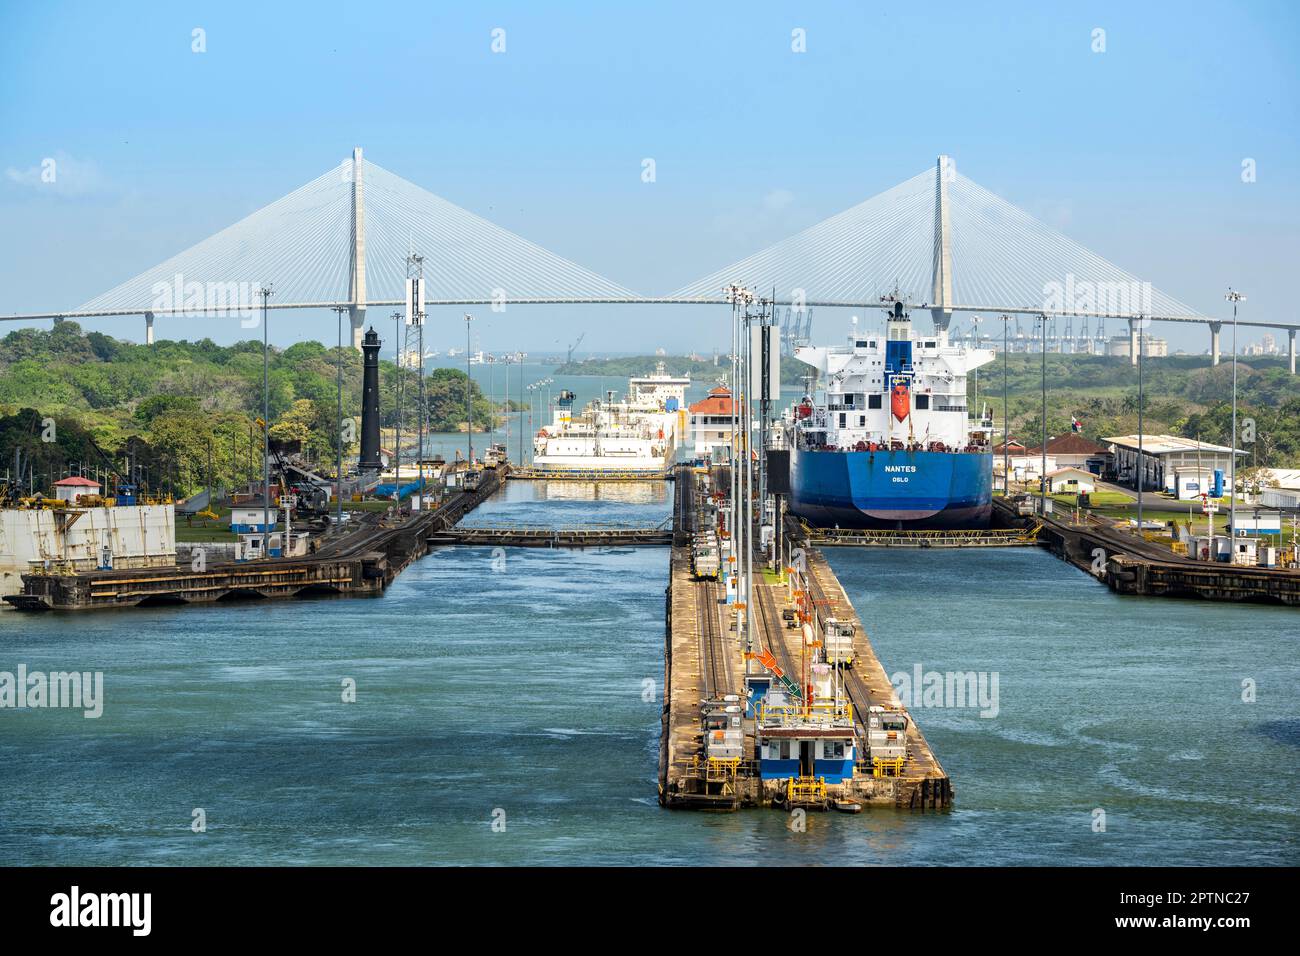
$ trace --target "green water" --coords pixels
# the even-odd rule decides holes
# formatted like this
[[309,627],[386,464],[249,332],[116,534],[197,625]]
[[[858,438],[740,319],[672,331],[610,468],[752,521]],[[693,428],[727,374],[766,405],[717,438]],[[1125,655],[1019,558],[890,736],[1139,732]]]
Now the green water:
[[[718,815],[664,811],[655,802],[667,552],[663,549],[579,552],[451,547],[415,563],[381,598],[158,609],[62,617],[0,614],[0,669],[102,670],[106,701],[98,721],[67,710],[0,710],[0,859],[9,864],[347,864],[1088,863],[1295,864],[1300,861],[1300,667],[1295,664],[1300,618],[1295,610],[1116,597],[1080,572],[1037,550],[941,552],[835,551],[829,553],[888,670],[997,671],[1000,714],[985,720],[974,710],[920,708],[914,714],[955,784],[956,808],[950,813],[871,812],[856,816],[810,815],[806,832],[792,832],[775,810]],[[476,519],[656,521],[669,511],[668,489],[601,486],[597,504],[588,492],[512,482]],[[1259,688],[1255,704],[1240,701],[1245,677]],[[195,807],[206,812],[207,832],[190,830]],[[341,700],[346,677],[356,681],[355,703]],[[1092,830],[1096,808],[1106,811],[1106,832]]]

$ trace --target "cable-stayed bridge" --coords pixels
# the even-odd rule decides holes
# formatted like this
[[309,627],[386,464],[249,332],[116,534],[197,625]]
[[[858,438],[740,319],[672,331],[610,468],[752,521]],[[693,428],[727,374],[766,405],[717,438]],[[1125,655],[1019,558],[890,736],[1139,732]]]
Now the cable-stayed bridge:
[[[724,304],[723,287],[738,282],[800,313],[814,306],[872,308],[896,290],[912,310],[929,311],[939,332],[947,335],[954,313],[1035,317],[1043,342],[1062,339],[1055,322],[1061,317],[1072,340],[1096,340],[1086,322],[1127,321],[1131,361],[1137,361],[1139,331],[1149,321],[1206,323],[1210,328],[1212,361],[1218,364],[1221,317],[1204,315],[1046,225],[960,174],[947,156],[931,168],[855,206],[663,296],[644,296],[516,235],[364,159],[359,148],[342,164],[209,238],[72,309],[0,316],[5,321],[143,315],[150,343],[155,317],[254,314],[262,307],[258,289],[273,283],[272,309],[336,309],[350,314],[354,345],[359,344],[368,308],[403,306],[411,253],[420,255],[426,306],[545,304]],[[1297,324],[1244,318],[1239,324],[1287,329],[1293,373]],[[1069,322],[1080,319],[1082,335],[1076,338]]]

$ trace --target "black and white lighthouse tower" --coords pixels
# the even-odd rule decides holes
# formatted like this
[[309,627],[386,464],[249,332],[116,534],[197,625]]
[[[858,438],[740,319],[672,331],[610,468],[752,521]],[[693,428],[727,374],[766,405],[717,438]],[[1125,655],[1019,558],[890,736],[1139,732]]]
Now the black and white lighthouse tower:
[[366,333],[361,345],[363,353],[363,383],[361,425],[361,442],[359,471],[377,471],[383,466],[380,457],[379,385],[379,353],[381,341],[372,326]]

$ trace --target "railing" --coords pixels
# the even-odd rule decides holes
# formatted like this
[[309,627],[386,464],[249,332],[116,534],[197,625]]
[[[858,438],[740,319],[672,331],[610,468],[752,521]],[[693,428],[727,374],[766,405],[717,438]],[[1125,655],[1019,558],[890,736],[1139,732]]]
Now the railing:
[[1041,522],[1029,529],[926,530],[920,529],[902,530],[880,529],[832,529],[814,527],[801,518],[799,525],[812,543],[828,545],[879,544],[940,544],[957,545],[1034,544],[1042,527]]
[[778,705],[769,705],[765,701],[760,704],[758,722],[762,726],[793,726],[813,724],[820,725],[844,724],[851,727],[853,722],[853,705],[850,701],[832,702],[814,702],[810,704]]
[[673,516],[668,515],[652,526],[625,524],[614,522],[577,522],[560,527],[552,524],[520,521],[507,521],[488,524],[458,523],[450,530],[459,531],[493,533],[541,532],[561,534],[589,532],[633,532],[648,533],[668,530],[672,526]]
[[508,477],[512,479],[529,480],[593,481],[661,481],[670,478],[670,472],[662,469],[569,469],[520,466],[512,469]]

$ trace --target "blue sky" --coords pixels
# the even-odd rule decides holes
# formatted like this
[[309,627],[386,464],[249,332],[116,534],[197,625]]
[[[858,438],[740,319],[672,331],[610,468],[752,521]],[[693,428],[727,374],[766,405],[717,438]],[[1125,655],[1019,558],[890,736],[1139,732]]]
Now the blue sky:
[[[1286,289],[1297,259],[1300,215],[1300,14],[1292,3],[579,4],[309,4],[134,4],[130,16],[109,5],[0,3],[0,313],[70,308],[168,257],[335,166],[356,144],[383,167],[639,292],[662,294],[877,193],[951,154],[964,174],[1197,309],[1219,315],[1228,284],[1247,290],[1250,313],[1295,322],[1298,308]],[[484,312],[479,331],[484,348],[553,349],[585,330],[584,350],[709,348],[724,344],[727,317],[689,308],[575,307]],[[159,335],[228,341],[249,335],[234,320],[159,320]],[[334,316],[276,317],[273,339],[332,338]],[[1162,327],[1174,346],[1202,352],[1209,336],[1202,328]],[[428,331],[437,348],[458,342],[460,311],[452,310]],[[138,340],[141,319],[107,319],[90,326]],[[38,181],[46,156],[60,163],[57,187]],[[820,315],[817,338],[839,335],[841,318]],[[491,30],[506,30],[506,53],[491,53]],[[657,182],[641,182],[642,158],[656,160]],[[807,53],[790,51],[794,28],[806,30]],[[1257,181],[1241,182],[1242,159],[1255,159]],[[206,31],[206,53],[190,51],[195,27]],[[1092,52],[1093,29],[1105,29],[1106,52]]]

